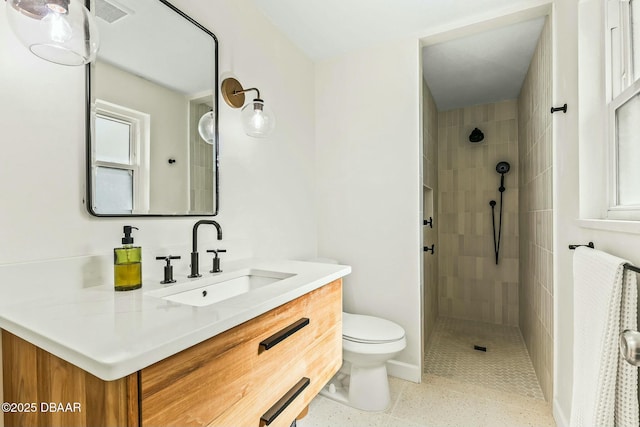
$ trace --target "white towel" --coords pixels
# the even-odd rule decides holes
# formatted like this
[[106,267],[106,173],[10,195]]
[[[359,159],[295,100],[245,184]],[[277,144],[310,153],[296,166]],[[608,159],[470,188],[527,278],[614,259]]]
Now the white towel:
[[579,246],[574,253],[574,339],[573,393],[570,427],[616,426],[621,427],[637,427],[639,423],[638,392],[638,370],[624,361],[619,351],[619,334],[625,329],[636,329],[637,321],[637,293],[635,272],[625,271],[623,265],[627,261],[600,251]]

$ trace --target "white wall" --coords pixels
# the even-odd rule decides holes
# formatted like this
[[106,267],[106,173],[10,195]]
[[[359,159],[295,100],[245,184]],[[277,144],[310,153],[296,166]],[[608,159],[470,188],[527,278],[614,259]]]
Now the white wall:
[[390,367],[390,372],[414,381],[420,381],[421,333],[420,300],[421,226],[419,194],[422,190],[420,174],[420,113],[421,79],[419,61],[419,43],[415,38],[378,46],[319,63],[316,69],[316,122],[318,190],[318,252],[320,256],[334,258],[353,267],[353,273],[345,279],[344,293],[344,311],[378,316],[392,320],[404,327],[407,337],[407,349],[396,358],[400,363]]
[[552,17],[553,61],[552,71],[553,77],[552,107],[568,104],[567,113],[553,113],[553,203],[554,213],[553,226],[554,242],[553,246],[554,262],[554,365],[553,413],[558,426],[568,426],[572,396],[573,296],[572,252],[568,248],[569,244],[582,242],[584,238],[575,225],[575,220],[578,216],[578,145],[577,122],[578,117],[577,56],[577,2],[569,0],[555,0]]
[[[246,85],[259,87],[264,98],[278,114],[279,126],[270,138],[261,140],[244,136],[239,123],[239,110],[233,110],[220,101],[221,152],[220,215],[216,218],[223,226],[225,241],[241,246],[243,254],[227,253],[228,258],[248,255],[299,257],[314,256],[316,249],[315,199],[314,104],[314,71],[312,62],[278,32],[246,1],[221,1],[212,6],[182,0],[174,3],[218,35],[220,42],[220,70],[224,73],[230,70]],[[140,227],[136,241],[143,246],[189,244],[194,219],[97,219],[88,215],[83,204],[85,184],[84,91],[84,69],[60,66],[37,59],[18,43],[5,25],[0,25],[0,94],[0,114],[3,150],[0,180],[3,207],[0,211],[0,235],[5,244],[0,247],[0,263],[6,263],[106,253],[119,244],[122,225],[131,223]],[[213,240],[215,234],[204,232],[203,241]],[[0,23],[5,21],[5,9],[0,7]]]
[[554,106],[568,103],[568,113],[554,117],[554,206],[557,216],[554,220],[555,240],[554,247],[555,257],[555,344],[554,415],[559,426],[568,426],[571,411],[573,355],[573,309],[572,252],[567,249],[568,244],[594,242],[596,248],[629,260],[636,265],[640,265],[640,223],[603,220],[602,200],[606,199],[607,165],[606,116],[602,106],[605,101],[604,88],[604,64],[603,3],[598,0],[556,0],[554,14]]
[[[216,246],[227,248],[226,260],[250,256],[296,258],[307,258],[316,256],[314,113],[314,64],[268,23],[248,0],[222,0],[214,2],[196,2],[181,0],[173,2],[218,36],[220,43],[220,72],[232,71],[245,86],[260,88],[263,99],[272,106],[277,115],[278,127],[270,138],[262,140],[245,137],[239,123],[239,110],[231,110],[221,99],[220,106],[221,147],[220,214],[216,219],[223,225],[224,241]],[[187,266],[192,227],[197,218],[151,219],[100,219],[89,216],[82,202],[85,191],[84,70],[47,63],[33,55],[10,34],[6,24],[5,9],[2,4],[0,16],[0,121],[2,154],[0,158],[0,242],[0,264],[80,256],[92,254],[109,255],[114,247],[120,245],[122,226],[128,224],[137,226],[136,243],[153,252],[174,248],[185,249],[177,268]],[[201,228],[201,248],[215,241],[214,227]],[[161,272],[162,264],[147,257],[143,264],[143,277],[150,271]]]
[[233,110],[220,99],[220,189],[220,222],[238,238],[248,241],[255,256],[307,259],[316,256],[315,170],[314,109],[314,65],[290,41],[272,27],[249,0],[226,0],[213,3],[176,0],[175,5],[215,32],[220,43],[220,65],[221,79],[233,74],[245,87],[258,87],[262,98],[275,112],[277,121],[276,130],[269,139],[248,138],[243,132],[239,120],[239,110]]

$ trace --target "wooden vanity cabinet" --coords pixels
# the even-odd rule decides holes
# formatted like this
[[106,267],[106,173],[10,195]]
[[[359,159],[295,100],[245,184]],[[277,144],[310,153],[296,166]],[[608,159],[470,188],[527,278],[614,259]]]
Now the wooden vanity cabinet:
[[5,426],[97,426],[101,425],[128,426],[288,426],[301,414],[324,385],[341,366],[341,343],[342,283],[339,279],[129,376],[115,381],[105,382],[3,330],[4,402],[81,402],[81,413],[5,413]]
[[[8,411],[3,407],[5,427],[32,426],[49,426],[54,427],[71,426],[138,426],[138,386],[137,373],[114,381],[106,382],[20,338],[4,330],[2,330],[3,383],[3,402],[16,406]],[[52,403],[79,404],[80,411],[52,411],[49,406],[41,407]]]

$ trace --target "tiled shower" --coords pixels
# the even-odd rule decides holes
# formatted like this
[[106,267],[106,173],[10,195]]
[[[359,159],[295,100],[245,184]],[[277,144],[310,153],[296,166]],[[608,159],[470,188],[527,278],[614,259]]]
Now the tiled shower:
[[[438,113],[438,126],[439,248],[439,316],[449,317],[516,326],[518,322],[518,173],[517,102],[513,100],[498,102]],[[505,177],[505,191],[503,195],[503,213],[501,238],[498,265],[495,260],[492,221],[492,212],[489,201],[496,200],[496,228],[498,224],[500,197],[500,176],[494,169],[499,161],[508,161],[512,167]],[[474,144],[469,142],[470,132],[477,127],[486,135],[483,142]]]
[[[428,350],[437,320],[458,319],[507,328],[519,328],[545,399],[549,402],[552,398],[553,346],[552,184],[551,79],[551,42],[550,25],[546,22],[542,31],[518,99],[508,100],[438,112],[427,85],[423,83],[423,142],[423,188],[425,217],[433,216],[433,228],[424,226],[424,244],[437,243],[436,255],[424,252],[424,316],[425,346]],[[496,200],[496,227],[498,219],[500,175],[496,171],[496,163],[507,160],[512,167],[505,177],[502,233],[498,264],[495,260],[490,200]],[[484,142],[478,144],[469,143],[469,135],[476,126],[485,134]]]

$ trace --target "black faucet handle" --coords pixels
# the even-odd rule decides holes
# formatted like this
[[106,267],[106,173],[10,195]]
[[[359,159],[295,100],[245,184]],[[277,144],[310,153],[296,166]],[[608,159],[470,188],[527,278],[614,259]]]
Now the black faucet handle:
[[179,256],[166,255],[168,256],[157,256],[155,260],[165,260],[166,264],[164,268],[164,279],[159,283],[163,284],[174,283],[177,281],[173,279],[173,266],[171,266],[171,260],[178,259],[182,258]]
[[216,258],[218,258],[218,254],[221,253],[225,253],[228,251],[225,249],[212,249],[205,251],[208,253],[214,253]]
[[156,256],[155,260],[166,260],[168,265],[169,263],[170,265],[170,260],[179,259],[181,259],[181,256],[175,256],[170,255],[166,256]]
[[213,259],[213,267],[210,273],[214,273],[223,272],[220,268],[220,262],[219,253],[223,253],[227,252],[226,249],[211,249],[206,251],[208,252],[206,253],[214,253],[215,255]]

